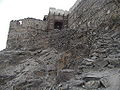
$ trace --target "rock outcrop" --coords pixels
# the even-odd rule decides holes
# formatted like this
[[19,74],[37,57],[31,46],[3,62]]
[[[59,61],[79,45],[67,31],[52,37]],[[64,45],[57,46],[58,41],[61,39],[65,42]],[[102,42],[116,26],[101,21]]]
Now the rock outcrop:
[[[78,0],[74,6],[70,10],[68,21],[68,28],[48,30],[46,25],[48,25],[47,20],[43,21],[31,18],[24,19],[11,22],[13,26],[10,26],[10,31],[8,37],[7,46],[4,50],[0,52],[0,90],[120,90],[120,6],[120,0]],[[62,25],[61,23],[58,24]]]

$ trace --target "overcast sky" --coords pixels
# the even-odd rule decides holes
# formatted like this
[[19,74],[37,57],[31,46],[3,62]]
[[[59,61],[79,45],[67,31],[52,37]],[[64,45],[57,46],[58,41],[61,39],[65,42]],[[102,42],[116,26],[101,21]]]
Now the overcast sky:
[[16,20],[24,18],[31,17],[39,19],[42,19],[44,15],[48,14],[49,8],[50,7],[54,7],[58,9],[70,10],[68,9],[77,1],[75,0],[0,0],[0,50],[4,49],[6,47],[6,43],[9,27],[9,22],[12,20]]

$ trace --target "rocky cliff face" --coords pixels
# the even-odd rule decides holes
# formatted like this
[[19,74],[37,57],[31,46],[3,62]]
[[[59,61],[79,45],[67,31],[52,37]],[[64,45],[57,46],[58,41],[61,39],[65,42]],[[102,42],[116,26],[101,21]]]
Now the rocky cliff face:
[[[16,43],[12,44],[14,38],[8,37],[8,47],[4,50],[0,52],[0,90],[120,90],[120,15],[119,0],[82,0],[79,5],[82,5],[81,8],[87,8],[89,9],[83,12],[80,20],[76,19],[82,22],[77,25],[77,20],[71,26],[75,27],[74,29],[54,30],[47,32],[43,30],[34,28],[30,25],[26,30],[30,36],[27,36],[26,39],[22,39],[21,43]],[[34,31],[39,30],[34,34],[29,32],[33,29]],[[29,39],[29,43],[25,44],[28,39]],[[12,36],[17,34],[11,33]],[[35,42],[32,44],[33,40]],[[25,40],[25,43],[22,42]],[[88,16],[92,15],[92,17]],[[90,8],[87,7],[91,6]],[[71,21],[68,22],[71,23]]]

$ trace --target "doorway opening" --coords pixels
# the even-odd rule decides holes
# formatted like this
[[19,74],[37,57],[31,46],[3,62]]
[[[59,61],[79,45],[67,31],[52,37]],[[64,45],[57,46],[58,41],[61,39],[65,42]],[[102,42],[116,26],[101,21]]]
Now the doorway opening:
[[58,29],[61,30],[63,26],[63,23],[61,22],[55,22],[54,25],[54,29]]

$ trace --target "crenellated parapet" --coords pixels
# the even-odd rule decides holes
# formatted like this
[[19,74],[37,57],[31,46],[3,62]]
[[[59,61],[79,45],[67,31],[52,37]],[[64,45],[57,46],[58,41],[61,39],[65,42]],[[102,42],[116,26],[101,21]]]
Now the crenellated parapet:
[[61,9],[57,9],[52,7],[50,8],[49,9],[49,14],[54,15],[60,15],[63,16],[61,15],[67,16],[69,13],[69,11]]

